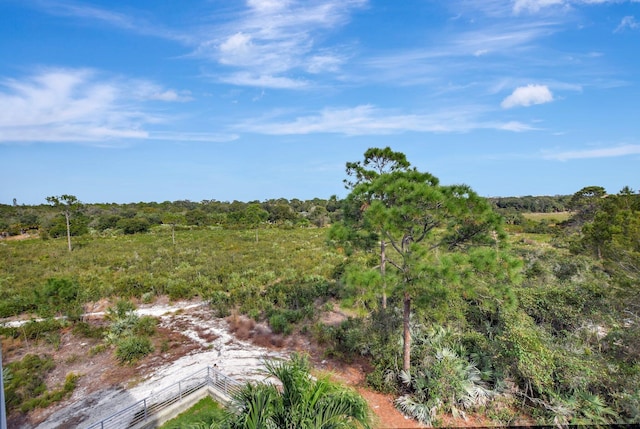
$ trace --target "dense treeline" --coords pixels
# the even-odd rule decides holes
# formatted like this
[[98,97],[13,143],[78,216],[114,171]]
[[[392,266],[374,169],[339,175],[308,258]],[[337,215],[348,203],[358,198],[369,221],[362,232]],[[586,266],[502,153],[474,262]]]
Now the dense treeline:
[[[76,236],[91,232],[121,232],[128,234],[147,231],[154,226],[164,224],[203,227],[214,226],[234,228],[254,227],[261,224],[284,226],[324,226],[338,219],[340,215],[340,201],[334,196],[328,199],[298,200],[277,199],[247,202],[222,202],[214,200],[206,200],[199,202],[184,200],[158,203],[148,202],[121,204],[82,204],[72,214],[74,219],[71,223],[71,235]],[[66,234],[65,220],[58,207],[45,204],[34,206],[29,206],[17,205],[0,205],[0,234],[6,237],[31,232],[40,232],[45,237],[57,238]]]
[[[274,225],[306,225],[322,227],[341,219],[342,203],[335,195],[328,199],[315,198],[311,200],[287,199],[283,198],[251,202],[206,200],[195,202],[187,200],[119,204],[115,203],[101,203],[85,204],[74,215],[74,221],[71,227],[71,235],[76,236],[90,232],[119,231],[128,234],[148,231],[153,225],[172,224],[179,226],[219,226],[232,228],[252,226],[262,223]],[[4,237],[39,231],[53,238],[64,236],[66,231],[64,221],[58,210],[50,205],[15,205],[0,204],[0,234]],[[569,210],[571,196],[552,196],[492,197],[487,199],[511,224],[523,224],[525,220],[522,213],[557,213]]]
[[554,196],[532,196],[510,197],[491,197],[487,199],[498,209],[509,212],[530,213],[548,213],[561,212],[569,210],[569,203],[571,199],[570,195],[558,195]]

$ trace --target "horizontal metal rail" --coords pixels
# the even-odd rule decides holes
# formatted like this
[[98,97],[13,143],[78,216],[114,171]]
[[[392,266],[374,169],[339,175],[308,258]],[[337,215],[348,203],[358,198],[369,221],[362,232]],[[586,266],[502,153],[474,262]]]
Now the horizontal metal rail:
[[98,422],[92,424],[86,429],[114,429],[131,428],[151,419],[163,410],[189,397],[203,388],[208,387],[225,397],[230,397],[241,389],[242,384],[220,372],[215,368],[208,366],[173,384],[113,414]]

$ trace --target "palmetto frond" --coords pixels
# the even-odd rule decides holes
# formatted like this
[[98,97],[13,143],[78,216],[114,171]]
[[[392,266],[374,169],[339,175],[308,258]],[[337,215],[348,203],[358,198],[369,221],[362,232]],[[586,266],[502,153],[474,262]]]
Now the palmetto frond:
[[[399,375],[401,382],[411,390],[411,394],[404,396],[396,401],[396,406],[404,413],[425,423],[430,424],[439,412],[449,412],[455,417],[467,418],[465,410],[486,404],[495,393],[487,388],[482,380],[481,373],[474,363],[460,356],[451,348],[444,346],[432,350],[432,358],[423,360],[423,367],[416,369],[411,373],[402,371]],[[445,335],[439,335],[433,343],[438,343]]]
[[433,420],[437,414],[437,407],[430,407],[425,403],[417,401],[410,395],[405,395],[395,400],[396,407],[404,414],[412,417],[422,423],[429,425],[433,424]]
[[266,374],[279,380],[279,386],[270,383],[248,384],[234,399],[235,416],[230,417],[230,426],[234,429],[281,428],[285,429],[304,428],[331,429],[369,427],[370,416],[367,403],[356,393],[336,385],[325,378],[315,379],[309,374],[310,366],[308,358],[296,354],[288,361],[271,361],[265,363]]

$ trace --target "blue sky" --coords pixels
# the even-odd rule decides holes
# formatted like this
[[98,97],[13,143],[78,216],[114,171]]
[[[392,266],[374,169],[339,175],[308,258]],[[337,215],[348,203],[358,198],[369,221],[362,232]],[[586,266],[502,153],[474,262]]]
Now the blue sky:
[[360,160],[366,148],[389,146],[406,154],[411,164],[438,177],[443,184],[466,183],[483,196],[506,196],[571,194],[586,186],[597,185],[614,194],[625,186],[640,189],[638,169],[640,158],[640,0],[305,0],[247,0],[134,1],[0,0],[0,203],[41,204],[48,195],[75,194],[83,202],[119,202],[193,200],[245,201],[284,198],[344,197],[345,162]]

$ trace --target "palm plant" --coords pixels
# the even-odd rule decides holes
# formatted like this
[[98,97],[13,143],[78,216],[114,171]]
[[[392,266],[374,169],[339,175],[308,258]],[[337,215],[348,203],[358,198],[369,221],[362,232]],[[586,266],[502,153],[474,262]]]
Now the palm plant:
[[575,392],[571,397],[565,398],[557,397],[548,408],[553,416],[553,423],[557,426],[562,427],[570,425],[586,425],[594,427],[605,427],[620,420],[617,413],[606,404],[604,400],[597,395],[587,391],[580,390]]
[[279,385],[268,382],[246,385],[234,398],[232,408],[234,412],[230,414],[226,424],[231,429],[308,429],[370,428],[370,415],[367,403],[356,393],[333,383],[325,377],[316,379],[310,375],[310,364],[306,356],[294,354],[290,361],[271,361],[266,363],[266,375],[278,379]]
[[475,363],[467,359],[464,355],[464,349],[456,339],[453,331],[443,328],[436,328],[415,343],[425,343],[425,355],[419,365],[415,365],[415,369],[412,373],[400,371],[399,378],[409,392],[396,400],[396,405],[404,414],[412,417],[423,423],[430,425],[434,423],[440,413],[449,413],[455,417],[466,418],[466,410],[486,404],[494,393],[484,383],[480,372]]

